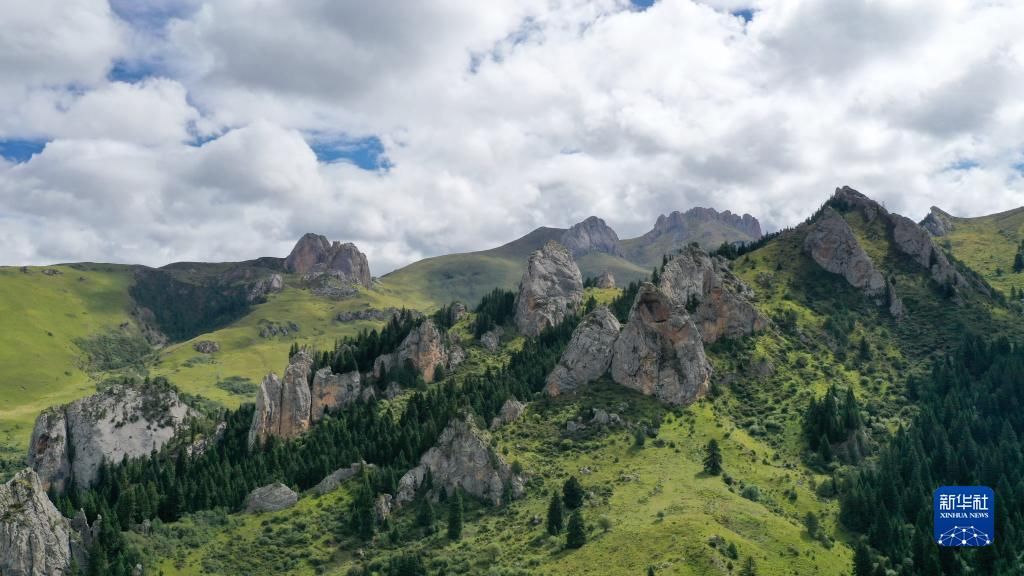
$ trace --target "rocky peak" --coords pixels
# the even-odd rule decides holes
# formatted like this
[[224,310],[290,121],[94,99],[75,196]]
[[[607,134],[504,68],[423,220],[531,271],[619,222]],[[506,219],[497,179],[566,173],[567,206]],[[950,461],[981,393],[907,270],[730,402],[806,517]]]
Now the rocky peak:
[[585,316],[575,330],[570,341],[556,366],[547,378],[545,391],[551,396],[574,392],[605,374],[611,362],[614,343],[619,336],[620,323],[607,307],[601,306]]
[[429,471],[435,488],[444,488],[449,495],[458,487],[476,497],[490,501],[494,505],[500,505],[508,499],[521,497],[524,492],[523,480],[511,472],[511,468],[489,444],[489,435],[474,424],[470,416],[452,420],[441,434],[436,445],[422,455],[419,465],[409,471],[400,479],[396,503],[400,505],[414,500]]
[[379,379],[383,377],[385,373],[401,366],[408,361],[418,373],[422,375],[426,382],[432,382],[437,367],[452,368],[449,348],[446,339],[432,319],[425,319],[415,328],[406,337],[394,352],[380,356],[374,361],[374,377]]
[[189,415],[190,410],[179,398],[173,388],[164,381],[158,380],[134,385],[120,384],[65,406],[46,410],[37,418],[30,443],[28,463],[39,475],[45,491],[52,487],[59,492],[63,491],[73,476],[81,488],[95,481],[102,461],[119,462],[126,456],[132,458],[147,455],[170,441]]
[[870,296],[878,296],[886,287],[885,279],[860,245],[852,230],[839,212],[830,205],[824,208],[818,219],[814,221],[804,241],[803,248],[819,266],[830,272],[842,275],[850,285],[863,291]]
[[700,333],[683,306],[652,284],[643,283],[630,312],[629,320],[614,344],[611,365],[612,378],[617,383],[647,395],[653,395],[663,402],[677,405],[690,403],[706,394],[711,373],[711,367],[706,358]]
[[293,355],[285,371],[283,381],[273,372],[267,375],[262,382],[256,400],[256,406],[249,434],[249,444],[263,443],[268,437],[293,438],[308,430],[312,422],[312,397],[309,382],[313,362],[309,353],[304,349]]
[[536,336],[546,328],[560,324],[566,316],[574,312],[581,302],[583,294],[583,283],[580,271],[568,250],[557,242],[549,241],[544,247],[532,253],[521,281],[515,303],[515,323],[520,332],[527,336]]
[[681,238],[688,236],[691,228],[702,223],[719,222],[733,228],[754,240],[761,238],[762,234],[761,228],[757,219],[749,214],[737,215],[728,210],[720,212],[712,208],[695,207],[684,212],[674,211],[667,215],[659,216],[652,230],[643,236],[649,240],[668,234]]
[[928,215],[921,221],[920,225],[932,235],[938,237],[944,236],[951,232],[954,228],[953,217],[937,207],[932,206]]
[[596,282],[596,287],[602,289],[611,289],[616,288],[616,281],[614,275],[610,271],[606,269],[602,273],[598,278]]
[[604,220],[593,215],[583,221],[574,225],[561,236],[561,243],[576,257],[595,252],[622,256],[622,252],[619,246],[619,238],[613,229],[606,224]]
[[726,260],[719,257],[712,257],[696,246],[686,246],[680,253],[667,263],[661,275],[659,286],[678,305],[683,305],[690,313],[701,334],[703,342],[710,343],[724,337],[741,337],[766,328],[768,321],[751,302],[754,296],[753,290],[732,273]]
[[69,573],[74,552],[81,553],[80,537],[72,530],[70,521],[62,516],[48,498],[41,479],[33,470],[27,469],[17,473],[8,483],[0,485],[0,574],[14,576],[56,576]]
[[371,286],[372,280],[366,256],[353,243],[330,242],[325,236],[307,233],[298,242],[285,260],[285,268],[288,272],[302,275],[309,278],[326,275],[367,287]]

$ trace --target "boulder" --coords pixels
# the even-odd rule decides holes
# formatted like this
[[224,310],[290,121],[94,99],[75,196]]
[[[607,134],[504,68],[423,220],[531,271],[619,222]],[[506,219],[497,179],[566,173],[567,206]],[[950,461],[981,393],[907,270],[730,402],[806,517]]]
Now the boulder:
[[500,345],[500,338],[503,332],[502,327],[497,327],[492,330],[488,331],[481,335],[480,340],[482,346],[489,351],[496,351]]
[[400,396],[402,391],[400,385],[396,382],[390,382],[386,388],[384,392],[384,398],[390,400]]
[[490,430],[495,430],[518,419],[525,409],[525,404],[511,397],[505,401],[498,415],[493,418],[490,425]]
[[244,507],[246,513],[257,513],[274,512],[290,508],[298,502],[298,494],[282,483],[275,483],[270,485],[257,488],[246,497]]
[[659,287],[677,303],[687,308],[705,343],[712,343],[723,337],[741,337],[766,328],[769,322],[756,308],[751,301],[754,296],[754,291],[732,273],[727,262],[724,258],[710,256],[698,247],[691,245],[684,248],[666,264],[660,278]]
[[574,392],[606,373],[611,362],[613,346],[619,335],[620,323],[607,307],[601,306],[589,313],[580,323],[575,330],[570,341],[557,364],[546,380],[545,391],[551,396]]
[[583,221],[574,225],[563,234],[560,240],[561,244],[567,248],[573,256],[577,257],[592,253],[604,253],[619,256],[623,255],[619,245],[619,238],[613,229],[607,225],[605,221],[595,216],[591,216]]
[[377,321],[388,320],[400,314],[400,310],[394,307],[390,307],[382,310],[371,308],[367,308],[351,311],[338,312],[336,320],[343,323],[359,321]]
[[401,477],[395,502],[397,506],[413,501],[429,470],[435,488],[444,488],[450,495],[457,487],[476,497],[487,500],[497,506],[512,498],[522,497],[524,490],[522,479],[513,474],[510,467],[497,452],[491,448],[486,433],[477,428],[470,417],[453,419],[442,433],[436,445],[423,454],[418,465]]
[[374,377],[379,379],[386,373],[402,365],[408,361],[413,367],[428,383],[433,381],[435,369],[440,366],[445,368],[449,367],[449,355],[444,336],[438,329],[432,319],[426,319],[413,329],[394,352],[380,356],[374,362]]
[[608,270],[604,270],[598,278],[596,282],[596,287],[600,289],[612,289],[616,288],[616,281],[614,275]]
[[460,321],[468,313],[468,309],[464,303],[456,301],[451,304],[449,308],[449,323],[454,324]]
[[829,205],[822,210],[820,217],[812,224],[803,244],[803,249],[819,266],[828,271],[843,276],[850,285],[861,290],[869,296],[875,297],[883,293],[886,287],[885,280],[861,246],[843,216]]
[[70,573],[74,547],[83,550],[80,536],[74,533],[69,520],[63,517],[49,499],[39,476],[30,468],[17,473],[8,483],[0,485],[0,574],[7,576],[60,576]]
[[368,469],[373,469],[375,465],[362,463],[354,463],[348,467],[341,468],[332,473],[319,482],[313,489],[316,494],[321,495],[334,491],[345,481],[358,475],[361,471],[363,466],[367,466]]
[[39,475],[44,490],[52,489],[62,493],[72,475],[79,487],[87,487],[95,481],[102,461],[119,462],[125,457],[133,458],[148,455],[170,441],[191,413],[171,386],[161,379],[137,384],[120,384],[62,407],[47,409],[37,418],[30,443],[28,463]]
[[211,354],[215,353],[219,351],[219,344],[216,342],[208,340],[201,340],[193,343],[193,349],[198,352],[204,354]]
[[612,377],[615,382],[644,394],[654,396],[663,402],[676,405],[689,404],[707,393],[711,367],[706,358],[700,333],[683,306],[676,303],[665,293],[650,283],[643,283],[640,288],[630,313],[629,320],[615,342],[611,364]]
[[390,494],[384,493],[378,495],[374,502],[374,513],[378,523],[382,523],[387,520],[390,516],[394,506],[394,497]]
[[298,436],[310,428],[312,421],[312,398],[309,384],[312,359],[307,350],[301,350],[291,358],[282,380],[274,373],[268,374],[261,384],[257,397],[255,410],[249,434],[249,445],[261,444],[270,436],[289,439]]
[[323,418],[325,411],[335,411],[356,401],[362,390],[360,375],[359,371],[354,371],[342,374],[333,374],[329,367],[325,367],[316,372],[313,379],[311,394],[311,410],[310,415],[312,422],[316,422]]
[[298,242],[285,260],[285,268],[288,272],[302,275],[308,279],[318,276],[326,275],[334,277],[352,284],[359,284],[368,288],[373,284],[366,256],[353,243],[330,242],[325,236],[307,233]]
[[531,337],[539,335],[544,329],[560,324],[567,316],[575,311],[581,303],[583,294],[583,283],[580,271],[568,250],[559,243],[550,241],[541,249],[533,252],[521,280],[515,303],[515,323],[521,333]]

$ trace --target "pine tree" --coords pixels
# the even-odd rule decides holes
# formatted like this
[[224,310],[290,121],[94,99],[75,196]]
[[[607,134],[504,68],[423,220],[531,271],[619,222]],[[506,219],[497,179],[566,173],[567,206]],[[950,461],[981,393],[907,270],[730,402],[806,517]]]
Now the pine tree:
[[567,528],[566,547],[570,549],[577,549],[582,547],[586,542],[586,534],[584,521],[580,510],[575,510],[570,517]]
[[647,570],[647,576],[656,576],[656,574],[655,570],[653,566],[649,566]]
[[435,521],[435,515],[432,502],[428,496],[424,495],[421,499],[417,509],[416,520],[418,525],[427,529],[428,532],[432,532]]
[[872,576],[873,572],[872,558],[868,549],[862,542],[856,547],[853,563],[853,572],[854,576]]
[[450,540],[456,541],[461,539],[463,524],[463,502],[460,494],[457,490],[454,495],[448,500],[448,520],[447,533]]
[[757,576],[756,562],[752,556],[748,556],[744,562],[743,567],[739,573],[739,576]]
[[833,456],[830,443],[827,435],[823,434],[819,440],[818,451],[820,457],[823,463],[826,464],[831,463]]
[[816,539],[820,528],[820,525],[818,517],[814,512],[808,511],[804,518],[804,524],[810,537]]
[[564,484],[563,489],[563,499],[566,507],[571,510],[577,509],[582,506],[584,494],[583,488],[575,476],[571,476]]
[[557,535],[563,530],[563,516],[562,501],[559,495],[555,492],[550,501],[547,516],[547,532],[551,535]]
[[716,439],[712,438],[707,444],[705,450],[705,456],[703,461],[704,471],[712,475],[719,475],[722,471],[723,457],[718,443]]

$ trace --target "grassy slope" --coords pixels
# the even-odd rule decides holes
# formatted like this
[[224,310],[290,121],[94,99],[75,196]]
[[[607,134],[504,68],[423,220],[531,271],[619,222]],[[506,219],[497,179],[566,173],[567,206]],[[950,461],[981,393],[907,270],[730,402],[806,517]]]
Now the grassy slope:
[[81,352],[75,343],[76,339],[115,328],[129,320],[130,301],[126,290],[131,281],[131,268],[126,266],[85,264],[74,266],[53,266],[46,269],[60,270],[63,274],[50,276],[42,274],[43,268],[32,267],[24,274],[17,268],[0,268],[0,364],[3,368],[3,376],[0,380],[0,451],[9,451],[21,457],[27,447],[33,422],[40,411],[50,406],[71,401],[95,391],[89,375],[82,370]]
[[1010,287],[1024,288],[1024,275],[1013,273],[1012,268],[1017,247],[1024,236],[1024,207],[983,217],[969,218],[951,218],[953,230],[945,236],[937,239],[938,243],[950,248],[954,256],[982,275],[993,286],[1009,296]]

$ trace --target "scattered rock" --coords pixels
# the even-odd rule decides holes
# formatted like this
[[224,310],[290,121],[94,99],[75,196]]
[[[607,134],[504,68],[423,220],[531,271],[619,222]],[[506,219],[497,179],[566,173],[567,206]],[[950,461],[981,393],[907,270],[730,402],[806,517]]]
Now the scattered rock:
[[64,273],[63,272],[57,269],[48,268],[41,270],[41,273],[45,275],[50,276],[62,275]]
[[298,502],[298,494],[282,483],[275,483],[254,489],[246,498],[244,506],[245,512],[252,514],[257,513],[274,512],[290,508]]
[[595,216],[591,216],[583,221],[574,225],[563,234],[560,241],[562,245],[566,247],[574,257],[577,257],[592,253],[605,253],[621,257],[623,254],[619,246],[619,238],[613,229],[607,225],[605,221]]
[[345,481],[358,475],[361,471],[364,464],[369,469],[373,469],[375,465],[362,463],[354,463],[348,467],[339,469],[326,477],[314,487],[314,492],[318,495],[323,495],[337,489]]
[[277,336],[286,337],[300,331],[300,326],[293,321],[289,321],[281,323],[263,319],[261,319],[258,324],[260,326],[259,333],[260,337],[269,339]]
[[307,233],[299,241],[285,260],[285,268],[288,272],[303,275],[307,280],[319,275],[328,275],[351,284],[359,284],[370,289],[372,280],[366,256],[352,243],[329,242],[325,236]]
[[211,354],[215,353],[219,351],[219,345],[217,342],[208,340],[201,340],[203,341],[198,341],[193,344],[193,349],[200,353],[207,354]]
[[60,493],[73,476],[79,487],[87,487],[94,482],[102,461],[119,462],[125,457],[136,458],[159,449],[174,436],[191,412],[166,381],[156,380],[136,385],[120,384],[62,407],[47,409],[37,418],[31,438],[28,460],[29,465],[39,474],[44,490],[52,488]]
[[512,473],[511,469],[501,456],[490,447],[486,433],[478,429],[470,417],[453,419],[442,433],[436,445],[422,455],[419,465],[405,474],[400,480],[396,505],[407,503],[414,499],[429,469],[435,488],[444,488],[450,495],[457,487],[472,495],[489,501],[494,505],[500,505],[509,498],[518,498],[524,494],[523,481]]
[[514,421],[520,417],[525,408],[525,404],[515,399],[510,398],[505,401],[498,415],[493,418],[490,425],[490,430],[495,430]]
[[585,426],[579,423],[575,420],[571,420],[566,423],[566,431],[569,433],[574,433],[581,430],[585,428]]
[[608,270],[604,270],[598,278],[596,282],[596,287],[602,289],[612,289],[616,288],[616,281],[614,275]]
[[529,337],[537,336],[546,328],[559,325],[566,316],[574,312],[581,303],[583,294],[582,276],[569,251],[559,243],[550,241],[542,249],[533,251],[521,281],[515,303],[515,323],[521,333]]
[[77,554],[84,554],[80,535],[74,533],[69,520],[63,517],[49,499],[38,475],[33,470],[27,469],[17,473],[8,483],[0,485],[0,574],[14,576],[57,576],[69,573],[73,557],[80,563],[84,558]]
[[344,323],[359,321],[378,321],[389,320],[394,317],[399,315],[402,311],[394,307],[390,307],[384,310],[368,308],[358,310],[339,312],[336,317],[336,321]]
[[620,323],[607,307],[602,306],[595,309],[584,318],[574,332],[570,341],[556,366],[547,378],[545,390],[550,396],[574,392],[603,375],[608,369],[611,362],[613,346],[620,333]]
[[611,371],[613,380],[621,385],[655,397],[668,404],[688,404],[705,395],[712,369],[706,358],[700,333],[682,306],[674,303],[670,297],[650,283],[643,283],[630,312],[629,320],[614,345]]
[[312,358],[306,350],[301,350],[290,359],[290,363],[285,372],[283,381],[274,373],[268,374],[261,383],[249,436],[249,445],[262,444],[268,437],[293,438],[305,432],[310,428],[312,420],[311,416],[312,398],[309,383]]

